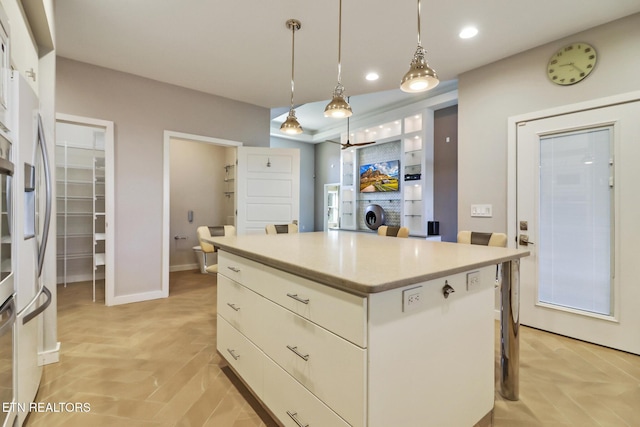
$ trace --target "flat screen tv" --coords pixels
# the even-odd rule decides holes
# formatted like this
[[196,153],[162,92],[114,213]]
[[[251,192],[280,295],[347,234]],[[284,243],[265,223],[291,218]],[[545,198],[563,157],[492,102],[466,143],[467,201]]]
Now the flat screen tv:
[[386,192],[399,191],[399,160],[394,160],[392,161],[380,162],[372,164],[360,165],[360,192],[364,193],[375,192]]

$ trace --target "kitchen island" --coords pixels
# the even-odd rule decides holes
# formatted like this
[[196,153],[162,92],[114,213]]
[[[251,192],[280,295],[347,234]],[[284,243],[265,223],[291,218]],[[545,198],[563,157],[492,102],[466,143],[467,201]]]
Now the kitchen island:
[[217,350],[274,416],[285,426],[351,426],[366,427],[412,426],[427,427],[490,425],[494,399],[494,299],[497,264],[510,265],[529,253],[521,250],[385,237],[362,233],[331,231],[327,232],[254,236],[217,237],[210,240],[220,249],[217,306]]

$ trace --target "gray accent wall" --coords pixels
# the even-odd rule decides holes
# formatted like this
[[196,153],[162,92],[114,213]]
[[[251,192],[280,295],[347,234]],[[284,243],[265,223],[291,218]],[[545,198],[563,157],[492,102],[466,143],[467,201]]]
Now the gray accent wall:
[[439,221],[439,231],[443,241],[455,242],[457,238],[458,222],[458,105],[434,111],[434,220]]
[[340,167],[341,145],[330,142],[325,142],[314,145],[315,156],[314,161],[315,161],[314,170],[315,170],[314,195],[315,206],[314,211],[314,231],[324,231],[324,220],[326,213],[324,210],[324,184],[340,184]]
[[56,96],[57,112],[113,121],[115,125],[115,296],[142,295],[149,293],[158,293],[161,289],[162,260],[163,156],[164,131],[167,130],[243,142],[247,146],[269,146],[269,129],[270,113],[268,109],[155,81],[137,76],[59,57],[57,63]]

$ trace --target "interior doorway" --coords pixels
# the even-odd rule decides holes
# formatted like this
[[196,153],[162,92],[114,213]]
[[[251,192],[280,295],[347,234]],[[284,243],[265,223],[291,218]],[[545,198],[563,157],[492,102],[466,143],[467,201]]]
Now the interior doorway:
[[114,238],[115,234],[114,189],[114,122],[90,118],[61,114],[56,114],[56,196],[57,218],[57,282],[67,286],[68,283],[90,281],[92,285],[93,302],[96,302],[96,289],[101,295],[103,286],[105,305],[113,305],[115,296],[114,283]]
[[242,143],[234,141],[169,131],[165,131],[164,137],[163,192],[163,230],[162,295],[166,298],[169,294],[169,272],[174,271],[198,268],[198,253],[193,249],[198,245],[196,230],[199,225],[235,225],[235,199],[233,175],[237,149]]

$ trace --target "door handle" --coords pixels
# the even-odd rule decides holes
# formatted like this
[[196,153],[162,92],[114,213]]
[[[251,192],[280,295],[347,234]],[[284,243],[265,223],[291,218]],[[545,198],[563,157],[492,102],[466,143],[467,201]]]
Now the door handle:
[[38,142],[41,147],[42,156],[45,181],[45,215],[42,233],[42,240],[38,249],[38,272],[37,277],[41,277],[46,252],[51,216],[52,193],[51,172],[44,130],[41,115],[38,113]]
[[7,321],[0,327],[0,336],[4,335],[5,333],[13,328],[14,323],[16,316],[15,307],[15,303],[14,298],[9,298],[8,302],[4,304],[0,309],[0,315],[4,314],[5,312],[9,313],[7,317]]
[[41,292],[37,294],[33,301],[39,300],[40,295],[45,294],[46,298],[47,298],[45,302],[34,310],[34,311],[24,316],[23,321],[23,325],[27,323],[47,309],[51,302],[52,296],[51,292],[47,287],[43,286]]
[[534,245],[534,242],[532,242],[529,240],[529,236],[524,234],[520,234],[519,237],[518,244],[521,245],[525,246],[530,245]]

